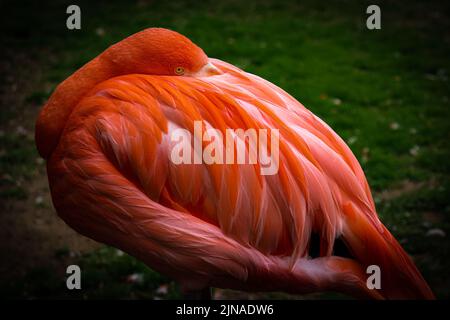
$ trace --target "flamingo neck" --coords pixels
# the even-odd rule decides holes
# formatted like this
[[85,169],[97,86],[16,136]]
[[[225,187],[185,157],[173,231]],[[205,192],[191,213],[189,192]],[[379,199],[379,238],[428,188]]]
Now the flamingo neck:
[[59,85],[51,96],[46,104],[42,109],[36,122],[35,139],[38,151],[43,158],[48,159],[58,144],[61,135],[68,119],[73,110],[78,103],[95,85],[112,77],[115,76],[114,68],[103,58],[99,56],[81,68]]

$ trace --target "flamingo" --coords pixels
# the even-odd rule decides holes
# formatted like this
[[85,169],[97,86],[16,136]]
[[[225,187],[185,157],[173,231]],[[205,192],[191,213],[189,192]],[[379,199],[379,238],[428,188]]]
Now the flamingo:
[[[433,293],[410,258],[378,218],[370,189],[360,165],[344,141],[325,123],[278,86],[218,59],[209,58],[201,48],[179,33],[161,28],[148,28],[113,45],[59,84],[38,116],[35,132],[37,149],[46,162],[53,204],[59,216],[76,231],[95,240],[120,249],[139,259],[151,268],[176,280],[184,292],[203,292],[212,286],[249,291],[280,291],[296,294],[333,291],[364,299],[433,299]],[[261,175],[261,164],[175,163],[170,159],[173,132],[181,128],[193,133],[195,121],[201,121],[204,130],[214,128],[222,132],[228,129],[266,129],[279,131],[279,170],[273,175]],[[369,288],[367,267],[379,266],[381,281],[380,288]]]

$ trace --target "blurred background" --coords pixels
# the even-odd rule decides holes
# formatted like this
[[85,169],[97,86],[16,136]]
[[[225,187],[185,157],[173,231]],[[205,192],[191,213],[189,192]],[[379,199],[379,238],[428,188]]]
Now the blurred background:
[[[184,34],[205,50],[209,56],[227,61],[249,72],[259,75],[286,90],[331,126],[349,145],[362,165],[372,189],[380,218],[410,254],[438,297],[450,298],[450,223],[450,150],[449,146],[450,88],[450,4],[436,1],[283,1],[274,0],[246,1],[163,1],[140,0],[136,1],[54,1],[48,3],[25,1],[2,1],[0,9],[2,13],[0,47],[0,298],[72,298],[169,299],[181,297],[177,284],[120,251],[94,242],[75,233],[56,216],[50,199],[44,161],[38,157],[34,144],[34,122],[40,109],[57,84],[113,43],[147,27],[166,27]],[[297,296],[274,293],[248,293],[215,289],[214,298],[338,299],[347,297],[331,293]],[[67,291],[65,270],[69,264],[79,264],[82,271],[82,290]],[[66,9],[71,3],[81,7],[81,30],[70,31],[66,27]],[[366,9],[372,3],[381,7],[381,30],[368,30]]]

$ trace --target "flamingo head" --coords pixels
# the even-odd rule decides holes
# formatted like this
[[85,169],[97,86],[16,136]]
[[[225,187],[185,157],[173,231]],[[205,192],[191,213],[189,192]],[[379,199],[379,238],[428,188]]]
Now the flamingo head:
[[201,77],[216,75],[223,73],[214,66],[202,49],[193,43],[187,38],[176,32],[161,28],[149,28],[132,35],[110,47],[97,57],[89,62],[60,84],[42,110],[36,124],[36,142],[39,153],[43,158],[47,159],[56,146],[66,122],[74,107],[86,93],[99,83],[113,77],[129,74],[142,74],[151,75]]
[[214,75],[222,73],[209,60],[203,50],[184,36],[176,32],[162,28],[149,28],[135,34],[110,47],[99,57],[110,66],[112,71],[117,75],[134,73],[154,75],[179,76],[192,76],[197,77]]

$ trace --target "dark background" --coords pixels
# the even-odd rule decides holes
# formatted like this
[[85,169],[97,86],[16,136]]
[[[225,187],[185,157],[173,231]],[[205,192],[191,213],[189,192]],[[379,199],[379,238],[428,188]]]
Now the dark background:
[[[57,84],[113,43],[144,28],[156,26],[169,28],[184,34],[204,49],[209,56],[221,59],[261,76],[286,90],[329,124],[350,146],[362,165],[371,186],[381,219],[410,254],[439,298],[450,298],[449,218],[450,176],[449,146],[450,86],[448,81],[450,66],[450,10],[449,3],[433,1],[299,1],[139,1],[53,1],[49,3],[22,1],[1,1],[0,72],[0,296],[7,298],[127,298],[164,299],[181,297],[177,285],[127,255],[84,238],[68,228],[54,213],[49,195],[44,163],[38,156],[34,146],[34,122],[39,110]],[[277,293],[247,293],[215,289],[214,298],[293,298],[297,299],[346,298],[333,293],[293,296]],[[68,264],[79,264],[82,270],[82,290],[68,291],[65,286],[65,270]],[[66,7],[71,4],[80,5],[82,14],[82,30],[70,31],[66,29]],[[370,31],[365,27],[368,4],[379,4],[382,14],[382,30]]]

